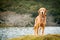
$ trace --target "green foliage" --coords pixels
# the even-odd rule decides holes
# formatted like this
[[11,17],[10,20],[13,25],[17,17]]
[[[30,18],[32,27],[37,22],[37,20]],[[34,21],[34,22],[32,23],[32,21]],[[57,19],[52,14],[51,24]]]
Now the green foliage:
[[[38,0],[39,2],[37,2],[36,0],[31,1],[29,0],[27,1],[27,0],[0,0],[1,3],[0,3],[1,5],[0,5],[0,8],[2,8],[3,10],[13,11],[21,14],[21,13],[29,13],[34,11],[35,12],[36,11],[41,7],[46,7],[50,5],[47,5],[45,6],[45,4],[48,4],[46,2],[44,3],[44,2],[41,2]],[[49,4],[49,3],[48,3]],[[2,10],[1,11],[2,11]]]
[[54,22],[57,22],[55,23],[60,24],[60,12],[59,12],[56,10],[51,10],[50,12],[50,16],[51,14],[54,18]]
[[38,13],[37,12],[33,12],[32,15],[32,17],[37,17]]
[[39,8],[43,7],[47,8],[48,13],[46,14],[49,15],[47,14],[52,15],[54,18],[54,22],[57,22],[57,25],[59,23],[60,25],[59,21],[60,23],[59,19],[60,21],[60,0],[0,0],[0,12],[7,11],[11,11],[21,14],[32,14],[32,16],[30,16],[35,18],[38,14],[37,12]]

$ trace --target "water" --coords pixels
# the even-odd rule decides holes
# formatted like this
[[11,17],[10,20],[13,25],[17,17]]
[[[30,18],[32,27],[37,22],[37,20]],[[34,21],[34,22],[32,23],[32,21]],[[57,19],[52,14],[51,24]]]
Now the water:
[[[6,40],[7,38],[11,38],[18,37],[24,35],[34,35],[34,32],[33,27],[10,27],[6,28],[0,28],[0,39],[2,40]],[[45,27],[45,34],[60,34],[60,27],[53,27],[49,26],[51,27]]]

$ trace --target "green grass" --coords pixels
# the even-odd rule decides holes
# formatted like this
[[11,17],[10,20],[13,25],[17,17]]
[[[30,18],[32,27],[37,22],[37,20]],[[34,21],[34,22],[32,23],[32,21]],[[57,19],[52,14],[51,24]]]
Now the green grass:
[[20,37],[8,39],[9,40],[60,40],[60,34],[50,34],[42,36],[35,37],[37,36],[29,35]]

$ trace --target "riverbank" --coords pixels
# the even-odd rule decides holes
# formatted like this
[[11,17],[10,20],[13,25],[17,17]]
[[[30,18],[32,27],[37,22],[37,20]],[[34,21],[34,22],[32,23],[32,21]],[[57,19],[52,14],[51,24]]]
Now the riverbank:
[[20,37],[8,39],[9,40],[60,40],[60,34],[50,34],[42,36],[35,37],[37,36],[29,35]]
[[[34,35],[34,32],[33,27],[8,27],[6,28],[0,28],[0,36],[1,40],[4,40],[8,38],[9,40],[9,38],[13,38],[20,37],[24,35],[31,35],[29,34]],[[60,27],[55,27],[49,26],[51,27],[45,27],[44,33],[46,34],[44,35],[51,34],[60,34]],[[40,32],[42,31],[39,30],[39,36],[41,33]],[[33,36],[32,35],[32,37],[33,37]]]

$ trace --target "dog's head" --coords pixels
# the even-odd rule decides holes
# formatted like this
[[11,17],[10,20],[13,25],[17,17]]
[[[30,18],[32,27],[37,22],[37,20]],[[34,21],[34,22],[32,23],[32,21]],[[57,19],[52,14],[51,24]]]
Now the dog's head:
[[38,11],[38,13],[43,15],[46,14],[46,10],[47,12],[46,8],[40,8]]

